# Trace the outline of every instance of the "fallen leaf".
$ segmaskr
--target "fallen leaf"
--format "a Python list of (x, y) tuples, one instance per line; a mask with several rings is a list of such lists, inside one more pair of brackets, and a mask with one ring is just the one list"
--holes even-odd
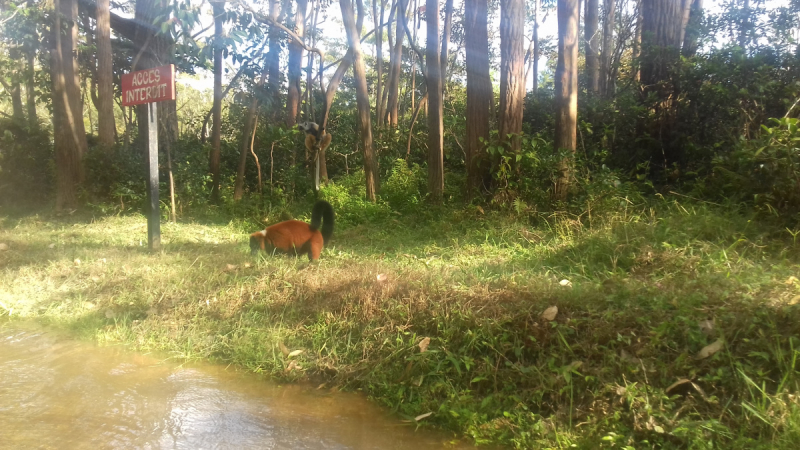
[(388, 275), (384, 274), (378, 274), (376, 278), (377, 278), (377, 281), (382, 282), (387, 280), (388, 279)]
[(714, 321), (710, 319), (706, 319), (699, 322), (699, 327), (701, 331), (702, 332), (707, 335), (711, 335), (713, 331), (714, 327)]
[(305, 351), (301, 349), (297, 349), (299, 350), (295, 350), (289, 353), (287, 356), (289, 358), (302, 354)]
[(418, 345), (420, 349), (421, 354), (422, 353), (426, 352), (427, 349), (430, 343), (430, 337), (426, 337), (420, 341)]
[(289, 349), (282, 343), (284, 342), (279, 341), (278, 344), (280, 349), (284, 356), (288, 356), (290, 353)]
[(542, 318), (548, 321), (550, 321), (554, 320), (558, 313), (558, 307), (556, 306), (552, 306), (548, 308), (541, 314)]
[(50, 249), (54, 249), (56, 246), (56, 244), (52, 243), (48, 245), (49, 250)]
[(696, 355), (695, 359), (704, 359), (711, 356), (721, 350), (724, 346), (724, 342), (721, 338), (713, 343), (706, 346)]
[(798, 295), (794, 297), (787, 303), (790, 305), (794, 305), (800, 303), (800, 295)]
[(429, 412), (422, 414), (415, 417), (414, 420), (415, 421), (419, 421), (428, 417), (432, 415), (434, 413), (430, 412)]
[(75, 266), (79, 266), (81, 264), (81, 260), (76, 258), (74, 261), (73, 260)]
[(243, 267), (245, 268), (249, 268), (251, 267), (251, 263), (247, 262), (245, 263), (244, 263)]
[(232, 271), (238, 268), (236, 267), (238, 266), (231, 264), (227, 264), (225, 270), (228, 271)]
[(480, 213), (485, 215), (485, 213), (482, 207), (480, 206), (476, 206), (476, 208)]
[(559, 283), (561, 286), (566, 287), (572, 287), (572, 282), (566, 279), (562, 279)]
[(791, 285), (798, 282), (799, 280), (795, 276), (791, 276), (786, 279), (785, 284), (790, 285)]
[(4, 243), (0, 243), (0, 251), (5, 251), (9, 250), (9, 246), (8, 245)]

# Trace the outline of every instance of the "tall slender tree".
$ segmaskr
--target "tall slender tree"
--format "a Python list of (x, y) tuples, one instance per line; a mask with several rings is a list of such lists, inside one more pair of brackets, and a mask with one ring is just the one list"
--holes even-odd
[[(287, 110), (286, 124), (290, 127), (296, 124), (299, 111), (301, 91), (301, 82), (302, 74), (301, 68), (303, 53), (302, 43), (292, 39), (289, 44), (288, 70), (288, 79)], [(301, 38), (305, 36), (305, 29), (306, 13), (308, 0), (296, 0), (296, 10), (294, 18), (295, 30), (295, 34)]]
[(554, 199), (562, 201), (566, 199), (571, 185), (572, 177), (573, 156), (576, 149), (577, 131), (577, 90), (578, 42), (579, 0), (558, 0), (557, 6), (558, 28), (558, 58), (555, 77), (555, 96), (556, 104), (555, 135), (554, 146), (561, 151), (567, 150), (568, 154), (560, 163), (560, 172), (554, 188)]
[(113, 108), (114, 102), (112, 55), (110, 32), (110, 17), (109, 0), (97, 0), (96, 33), (97, 61), (98, 97), (98, 136), (100, 145), (107, 150), (114, 144), (116, 129)]
[(518, 152), (521, 147), (520, 134), (522, 130), (522, 120), (525, 90), (524, 65), (524, 44), (523, 39), (525, 11), (524, 0), (501, 0), (500, 4), (501, 10), (500, 35), (501, 56), (499, 130), (501, 141), (506, 142), (514, 152)]
[(585, 0), (585, 14), (584, 18), (585, 26), (585, 39), (584, 37), (586, 72), (590, 91), (594, 93), (599, 93), (600, 89), (600, 78), (599, 57), (598, 53), (600, 38), (598, 30), (599, 26), (599, 0)]
[(443, 173), (443, 112), (442, 89), (443, 84), (441, 66), (439, 24), (439, 0), (426, 0), (426, 27), (427, 31), (426, 60), (427, 71), (426, 82), (428, 93), (428, 187), (431, 201), (435, 203), (441, 202), (444, 188)]
[(79, 72), (76, 58), (78, 38), (77, 19), (77, 0), (54, 0), (54, 20), (52, 41), (54, 45), (51, 54), (51, 77), (53, 85), (52, 99), (53, 103), (53, 122), (57, 185), (56, 210), (75, 207), (78, 202), (78, 187), (84, 180), (83, 160), (88, 148), (83, 120), (83, 114), (81, 101)]
[[(339, 0), (340, 7), (349, 46), (353, 56), (353, 66), (355, 78), (359, 130), (361, 139), (361, 143), (364, 153), (364, 165), (366, 180), (366, 195), (368, 200), (375, 202), (377, 193), (380, 185), (377, 164), (377, 159), (374, 151), (371, 124), (369, 94), (366, 79), (366, 69), (360, 43), (360, 32), (356, 25), (355, 14), (351, 0)], [(362, 0), (356, 0), (359, 11), (359, 16), (362, 16), (363, 6)]]
[(642, 38), (641, 71), (640, 80), (642, 84), (645, 104), (652, 112), (652, 121), (639, 127), (639, 133), (648, 135), (652, 138), (648, 142), (653, 143), (652, 153), (660, 156), (662, 169), (682, 163), (684, 154), (683, 146), (675, 144), (675, 132), (674, 121), (677, 109), (678, 84), (674, 82), (680, 61), (680, 54), (692, 0), (642, 0), (643, 21), (642, 26)]
[(489, 140), (490, 111), (493, 95), (490, 74), (488, 35), (488, 0), (465, 0), (464, 26), (465, 36), (467, 89), (466, 133), (467, 131), (466, 148), (467, 190), (470, 198), (484, 190), (488, 189), (491, 178), (487, 170), (488, 166), (485, 153), (485, 146), (481, 139)]
[(214, 82), (213, 86), (214, 96), (212, 110), (212, 149), (210, 154), (209, 169), (212, 175), (212, 182), (211, 199), (214, 203), (221, 201), (221, 174), (220, 170), (221, 148), (221, 124), (222, 80), (223, 26), (225, 19), (225, 14), (224, 3), (220, 2), (213, 2), (212, 7), (215, 30), (214, 34), (213, 63), (213, 70)]
[[(388, 0), (372, 0), (372, 11), (375, 34), (376, 66), (375, 97), (376, 123), (380, 127), (383, 123), (382, 97), (383, 93), (383, 22), (384, 10)], [(380, 3), (380, 14), (378, 14), (378, 3)]]
[(445, 7), (445, 17), (444, 28), (442, 33), (441, 54), (441, 74), (443, 86), (442, 85), (443, 91), (446, 90), (446, 81), (448, 77), (448, 48), (451, 36), (453, 16), (453, 0), (446, 0)]
[(540, 24), (542, 20), (542, 0), (534, 0), (534, 6), (535, 10), (534, 13), (533, 34), (532, 38), (533, 40), (533, 71), (532, 90), (534, 94), (538, 94), (539, 63), (539, 59), (542, 53), (540, 46), (539, 32)]
[(607, 97), (612, 94), (611, 89), (614, 81), (610, 79), (611, 75), (611, 62), (614, 51), (614, 47), (613, 38), (616, 8), (616, 0), (604, 0), (603, 17), (603, 39), (601, 59), (601, 65), (600, 88), (602, 95)]
[[(275, 26), (270, 26), (268, 34), (269, 41), (268, 66), (268, 79), (269, 107), (273, 118), (275, 118), (279, 103), (279, 95), (281, 83), (280, 59), (281, 47), (281, 32), (279, 28)], [(278, 22), (282, 13), (281, 0), (269, 0), (269, 17), (274, 22)]]
[(397, 0), (395, 14), (397, 22), (395, 27), (396, 31), (396, 35), (394, 45), (390, 55), (390, 71), (387, 83), (388, 96), (387, 105), (388, 125), (392, 127), (397, 127), (399, 116), (399, 82), (401, 71), (404, 23), (406, 19), (406, 0)]
[(682, 51), (682, 55), (686, 57), (690, 57), (695, 55), (699, 44), (700, 30), (703, 13), (703, 0), (692, 0), (690, 10), (689, 18), (684, 36)]

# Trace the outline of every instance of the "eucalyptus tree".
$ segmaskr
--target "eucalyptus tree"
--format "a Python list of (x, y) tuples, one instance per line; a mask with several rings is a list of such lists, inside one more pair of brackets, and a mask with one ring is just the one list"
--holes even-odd
[(555, 98), (556, 102), (555, 135), (554, 145), (557, 150), (565, 153), (559, 165), (559, 174), (554, 187), (554, 199), (562, 201), (566, 199), (572, 182), (573, 156), (576, 149), (577, 129), (577, 94), (578, 38), (579, 0), (558, 0), (557, 5), (558, 29), (558, 58), (555, 77)]
[(493, 93), (490, 72), (488, 32), (488, 0), (465, 0), (465, 14), (464, 19), (467, 87), (466, 128), (467, 136), (465, 146), (468, 196), (473, 196), (489, 185), (491, 177), (488, 170), (484, 142), (489, 139), (490, 117)]
[(77, 0), (53, 0), (53, 13), (51, 65), (54, 143), (55, 152), (57, 189), (56, 198), (56, 210), (77, 207), (79, 185), (84, 182), (84, 173), (83, 159), (89, 149), (83, 119), (78, 62), (76, 58), (78, 39), (77, 15), (78, 11)]

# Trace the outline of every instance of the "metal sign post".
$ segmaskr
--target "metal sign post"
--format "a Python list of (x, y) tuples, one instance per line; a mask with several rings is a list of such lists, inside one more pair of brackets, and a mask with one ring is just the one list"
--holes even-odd
[(148, 113), (148, 159), (149, 173), (147, 186), (148, 192), (148, 246), (150, 250), (159, 250), (161, 245), (160, 224), (159, 183), (158, 160), (158, 129), (157, 112), (158, 108), (156, 103), (150, 103), (147, 105)]
[(122, 76), (122, 106), (130, 106), (142, 104), (147, 104), (148, 152), (147, 150), (149, 171), (147, 187), (148, 193), (148, 246), (150, 250), (158, 250), (161, 246), (158, 160), (158, 137), (157, 102), (169, 100), (175, 100), (174, 65), (167, 65), (133, 72)]

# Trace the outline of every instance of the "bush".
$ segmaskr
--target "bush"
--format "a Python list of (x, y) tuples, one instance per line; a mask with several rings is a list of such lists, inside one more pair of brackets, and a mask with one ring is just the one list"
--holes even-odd
[(799, 120), (795, 118), (770, 119), (774, 127), (762, 126), (760, 136), (756, 139), (744, 141), (728, 156), (716, 157), (713, 176), (709, 181), (712, 192), (706, 192), (707, 195), (720, 195), (752, 204), (761, 211), (797, 216), (800, 211), (800, 139)]
[(425, 171), (415, 162), (410, 168), (404, 159), (396, 159), (393, 164), (390, 175), (382, 185), (381, 190), (381, 197), (386, 200), (391, 207), (397, 211), (408, 212), (416, 206), (422, 201), (426, 177)]
[(29, 205), (46, 201), (53, 193), (54, 170), (53, 162), (54, 154), (53, 144), (48, 133), (40, 130), (28, 130), (20, 126), (13, 120), (0, 120), (0, 186), (0, 203), (9, 204)]
[(353, 226), (363, 223), (384, 220), (390, 216), (391, 211), (388, 205), (380, 200), (376, 204), (366, 200), (366, 186), (364, 171), (358, 171), (342, 177), (337, 182), (331, 181), (320, 187), (320, 197), (332, 205), (336, 213), (337, 224)]

